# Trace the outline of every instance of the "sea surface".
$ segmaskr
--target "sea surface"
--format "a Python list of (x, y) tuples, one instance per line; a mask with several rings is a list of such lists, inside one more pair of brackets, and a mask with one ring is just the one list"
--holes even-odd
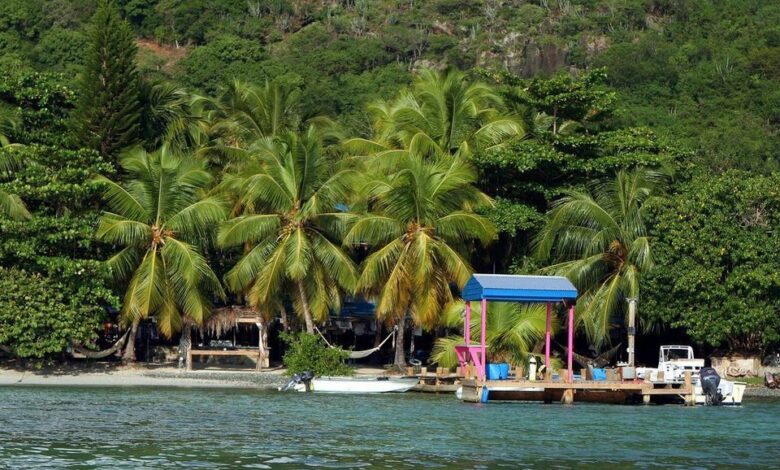
[(117, 387), (111, 388), (38, 387), (0, 386), (0, 468), (108, 468), (112, 469), (207, 468), (569, 468), (573, 467), (692, 468), (777, 467), (780, 463), (780, 401), (754, 399), (737, 408), (712, 408), (675, 406), (629, 406), (578, 404), (573, 406), (511, 403), (463, 404), (450, 395), (413, 394), (362, 396), (325, 395), (248, 390)]

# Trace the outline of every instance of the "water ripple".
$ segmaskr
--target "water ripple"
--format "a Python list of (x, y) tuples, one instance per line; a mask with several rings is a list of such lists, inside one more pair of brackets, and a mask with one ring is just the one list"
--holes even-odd
[(413, 394), (354, 397), (326, 395), (285, 394), (247, 390), (190, 389), (0, 387), (0, 468), (239, 468), (256, 469), (279, 468), (558, 468), (610, 466), (693, 468), (744, 466), (774, 466), (780, 456), (776, 440), (779, 430), (780, 401), (750, 402), (740, 409), (580, 405), (573, 406), (493, 403), (486, 406), (462, 404), (450, 395), (430, 396)]

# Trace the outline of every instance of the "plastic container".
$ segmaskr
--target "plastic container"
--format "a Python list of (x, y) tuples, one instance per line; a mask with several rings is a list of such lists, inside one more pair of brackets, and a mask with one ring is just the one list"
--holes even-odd
[(592, 372), (593, 378), (593, 380), (598, 381), (606, 381), (607, 379), (607, 375), (605, 369), (599, 368), (593, 368)]
[(487, 387), (485, 387), (482, 389), (482, 393), (480, 398), (480, 402), (483, 403), (488, 403), (489, 397), (489, 391)]
[(501, 363), (499, 364), (500, 370), (500, 379), (503, 380), (507, 380), (509, 376), (509, 373), (510, 367), (508, 363)]
[(501, 380), (501, 364), (488, 363), (486, 369), (486, 375), (488, 380)]

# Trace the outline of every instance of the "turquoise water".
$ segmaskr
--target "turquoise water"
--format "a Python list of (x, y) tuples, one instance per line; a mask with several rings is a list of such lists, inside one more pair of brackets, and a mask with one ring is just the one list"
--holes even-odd
[(688, 408), (677, 406), (544, 405), (491, 403), (486, 405), (462, 404), (450, 395), (403, 394), (354, 397), (245, 390), (114, 388), (0, 387), (0, 468), (401, 468), (527, 468), (621, 466), (669, 468), (754, 466), (775, 467), (780, 459), (780, 401), (752, 401), (739, 408)]

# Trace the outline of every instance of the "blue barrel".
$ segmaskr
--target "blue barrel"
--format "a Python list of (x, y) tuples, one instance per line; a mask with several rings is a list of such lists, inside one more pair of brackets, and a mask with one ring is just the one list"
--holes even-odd
[(480, 402), (483, 403), (488, 403), (489, 399), (489, 391), (487, 387), (483, 387), (482, 392), (480, 399)]
[(488, 380), (501, 380), (501, 364), (491, 363), (487, 363), (486, 374)]
[(510, 367), (508, 363), (501, 363), (499, 364), (500, 370), (500, 379), (503, 380), (507, 380), (509, 375), (509, 371)]

